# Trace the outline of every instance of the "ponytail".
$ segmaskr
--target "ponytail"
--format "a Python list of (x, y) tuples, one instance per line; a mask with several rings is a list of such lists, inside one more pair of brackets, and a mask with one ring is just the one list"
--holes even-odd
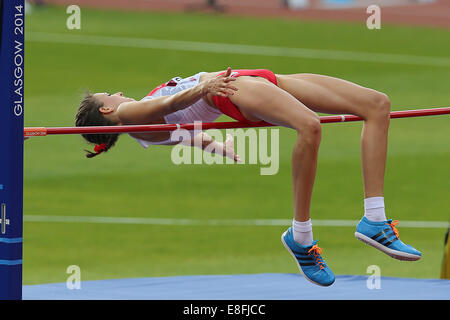
[(105, 152), (109, 149), (108, 148), (105, 143), (101, 143), (100, 145), (95, 145), (94, 152), (88, 151), (90, 150), (85, 150), (87, 159), (88, 158), (92, 158), (98, 155), (103, 152)]

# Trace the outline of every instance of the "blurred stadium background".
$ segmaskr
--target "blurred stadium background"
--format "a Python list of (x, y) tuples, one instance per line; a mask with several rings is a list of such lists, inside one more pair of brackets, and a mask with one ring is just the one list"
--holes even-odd
[[(75, 113), (83, 92), (88, 89), (94, 92), (121, 91), (137, 99), (146, 95), (150, 90), (174, 76), (188, 76), (199, 71), (214, 71), (226, 68), (268, 68), (277, 73), (311, 72), (339, 77), (388, 93), (394, 110), (448, 106), (450, 81), (450, 14), (449, 1), (369, 1), (382, 6), (382, 30), (370, 31), (365, 27), (367, 1), (335, 0), (314, 1), (236, 0), (207, 1), (81, 0), (35, 0), (30, 2), (26, 24), (26, 126), (73, 126)], [(229, 166), (187, 165), (176, 166), (170, 160), (170, 147), (156, 147), (145, 150), (126, 137), (122, 137), (115, 148), (100, 157), (89, 160), (84, 157), (85, 142), (77, 136), (32, 138), (25, 145), (24, 214), (24, 285), (67, 281), (66, 267), (80, 265), (83, 280), (204, 274), (297, 273), (296, 266), (279, 241), (285, 226), (232, 225), (218, 226), (207, 225), (211, 219), (292, 219), (290, 155), (295, 137), (290, 130), (280, 129), (280, 170), (276, 176), (260, 176), (258, 165)], [(450, 118), (444, 116), (419, 119), (392, 120), (391, 125), (385, 192), (388, 216), (401, 220), (399, 227), (402, 238), (423, 252), (423, 258), (414, 264), (396, 261), (355, 240), (353, 227), (345, 225), (350, 220), (358, 220), (363, 214), (359, 148), (361, 123), (325, 125), (311, 216), (318, 221), (341, 220), (344, 226), (315, 225), (314, 233), (324, 251), (325, 259), (337, 274), (365, 274), (368, 265), (379, 265), (383, 276), (421, 278), (439, 278), (442, 271), (445, 232), (450, 210), (449, 184), (450, 168)], [(110, 46), (87, 43), (90, 36), (138, 41), (148, 39), (246, 45), (282, 48), (306, 48), (321, 53), (322, 58), (253, 55), (118, 45)], [(68, 30), (66, 7), (72, 4), (81, 6), (81, 30)], [(191, 219), (205, 225), (161, 225), (144, 222), (148, 218)], [(415, 225), (401, 225), (404, 220), (419, 222)], [(358, 61), (340, 56), (362, 56)], [(397, 63), (382, 61), (388, 56)], [(125, 218), (142, 218), (133, 222)]]
[(383, 22), (448, 27), (450, 23), (450, 1), (444, 0), (134, 0), (130, 1), (126, 0), (81, 0), (77, 1), (65, 0), (33, 0), (36, 4), (50, 3), (48, 4), (69, 5), (75, 3), (85, 7), (118, 9), (122, 10), (167, 11), (185, 12), (194, 10), (199, 11), (220, 12), (237, 15), (254, 16), (275, 16), (290, 17), (296, 19), (317, 20), (360, 21), (366, 19), (366, 8), (370, 5), (380, 5), (383, 9)]

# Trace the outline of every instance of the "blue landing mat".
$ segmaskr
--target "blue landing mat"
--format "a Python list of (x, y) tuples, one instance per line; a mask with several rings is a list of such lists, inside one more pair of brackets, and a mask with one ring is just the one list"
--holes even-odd
[(194, 300), (358, 300), (450, 300), (450, 280), (428, 279), (413, 279), (382, 277), (380, 281), (380, 289), (368, 289), (367, 284), (368, 276), (357, 276), (345, 275), (337, 276), (334, 284), (330, 287), (322, 287), (312, 284), (303, 277), (297, 274), (244, 274), (240, 275), (209, 275), (164, 277), (91, 281), (81, 281), (81, 289), (68, 290), (65, 283), (23, 286), (23, 300), (30, 300)]

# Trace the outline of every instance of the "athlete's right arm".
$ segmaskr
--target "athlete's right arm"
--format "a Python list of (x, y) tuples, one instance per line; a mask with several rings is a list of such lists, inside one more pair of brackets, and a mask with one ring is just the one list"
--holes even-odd
[(231, 68), (228, 68), (227, 72), (223, 75), (205, 80), (193, 87), (182, 91), (170, 96), (164, 96), (141, 101), (135, 101), (122, 103), (117, 111), (122, 124), (146, 124), (174, 112), (188, 107), (196, 102), (207, 94), (226, 97), (233, 95), (233, 91), (239, 90), (229, 83), (237, 79), (228, 76), (231, 74)]

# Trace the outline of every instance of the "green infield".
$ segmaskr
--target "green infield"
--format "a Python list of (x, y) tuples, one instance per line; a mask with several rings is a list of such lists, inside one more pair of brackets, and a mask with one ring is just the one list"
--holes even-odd
[[(331, 23), (194, 14), (119, 12), (81, 9), (81, 30), (67, 30), (66, 25), (67, 14), (64, 7), (46, 7), (35, 11), (26, 17), (26, 126), (73, 126), (75, 114), (84, 91), (101, 92), (121, 92), (139, 100), (158, 85), (175, 76), (186, 77), (200, 71), (217, 71), (227, 68), (268, 68), (279, 74), (310, 72), (339, 77), (386, 93), (391, 97), (393, 111), (400, 110), (449, 106), (450, 68), (449, 30), (383, 25), (381, 30), (368, 30), (364, 23)], [(124, 134), (113, 149), (93, 159), (86, 159), (83, 149), (90, 148), (80, 136), (53, 136), (33, 138), (25, 142), (24, 216), (53, 216), (194, 219), (199, 221), (213, 219), (292, 219), (291, 151), (297, 134), (285, 128), (278, 128), (280, 136), (279, 170), (276, 175), (261, 176), (259, 164), (227, 165), (175, 165), (171, 160), (172, 147), (154, 146), (146, 150)], [(229, 225), (187, 225), (117, 224), (78, 222), (34, 222), (29, 219), (24, 224), (24, 284), (66, 282), (68, 265), (80, 265), (83, 280), (201, 274), (296, 273), (296, 265), (279, 240), (287, 226)], [(327, 262), (336, 274), (366, 274), (367, 266), (378, 265), (383, 276), (422, 278), (439, 278), (445, 228), (418, 228), (402, 227), (402, 221), (448, 221), (450, 208), (449, 186), (450, 166), (450, 116), (391, 120), (385, 190), (388, 217), (400, 220), (399, 229), (401, 238), (423, 252), (423, 258), (417, 262), (396, 261), (354, 239), (354, 227), (316, 226), (314, 232)], [(362, 123), (325, 124), (312, 205), (312, 220), (357, 220), (364, 214), (359, 141)], [(231, 120), (224, 115), (219, 121)]]

